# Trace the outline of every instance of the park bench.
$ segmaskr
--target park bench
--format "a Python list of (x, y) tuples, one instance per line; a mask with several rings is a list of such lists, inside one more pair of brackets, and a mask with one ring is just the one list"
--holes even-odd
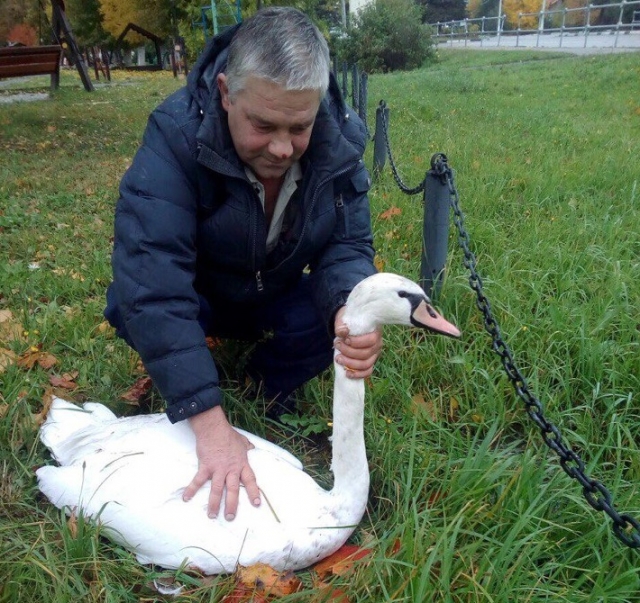
[(27, 47), (20, 46), (0, 48), (0, 78), (19, 77), (47, 74), (51, 76), (51, 90), (57, 89), (59, 85), (60, 61), (62, 50), (60, 45), (48, 45), (50, 46)]

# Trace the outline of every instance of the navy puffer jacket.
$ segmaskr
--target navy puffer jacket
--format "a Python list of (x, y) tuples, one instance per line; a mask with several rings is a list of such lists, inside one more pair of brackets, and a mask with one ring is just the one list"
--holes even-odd
[(300, 209), (296, 225), (270, 254), (266, 254), (267, 227), (260, 200), (246, 176), (231, 139), (215, 79), (223, 71), (233, 28), (212, 41), (190, 73), (186, 87), (169, 96), (150, 116), (140, 149), (122, 180), (115, 218), (115, 240), (112, 261), (114, 279), (111, 292), (132, 342), (168, 405), (167, 413), (171, 421), (181, 420), (221, 403), (218, 374), (197, 318), (199, 313), (198, 295), (251, 307), (295, 284), (306, 267), (310, 270), (314, 299), (330, 330), (334, 314), (357, 282), (375, 272), (368, 198), (370, 179), (362, 160), (366, 137), (364, 127), (356, 115), (344, 104), (334, 80), (319, 109), (307, 151), (301, 159), (304, 178), (294, 198)]

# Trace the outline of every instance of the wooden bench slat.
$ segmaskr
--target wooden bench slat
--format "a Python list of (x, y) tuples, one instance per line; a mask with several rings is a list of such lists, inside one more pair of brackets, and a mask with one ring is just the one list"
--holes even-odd
[(49, 64), (54, 65), (58, 63), (60, 57), (59, 53), (50, 53), (46, 54), (28, 55), (17, 57), (0, 56), (0, 66), (17, 64), (21, 65), (40, 64)]
[(61, 53), (61, 47), (56, 45), (48, 45), (46, 46), (24, 47), (17, 46), (11, 47), (0, 48), (0, 57), (5, 56), (11, 56), (11, 57), (27, 55), (54, 53)]
[(59, 79), (59, 65), (62, 49), (59, 45), (36, 47), (18, 47), (0, 48), (0, 78), (17, 77), (46, 74), (51, 75), (51, 81), (52, 89), (57, 88)]
[(50, 74), (55, 72), (57, 70), (49, 63), (42, 64), (29, 64), (27, 69), (24, 65), (0, 65), (0, 78), (19, 77), (33, 75)]

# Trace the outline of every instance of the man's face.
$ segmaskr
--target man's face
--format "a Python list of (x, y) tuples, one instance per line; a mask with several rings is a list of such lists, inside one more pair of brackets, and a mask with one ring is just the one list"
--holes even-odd
[(259, 180), (280, 179), (292, 164), (300, 158), (307, 148), (320, 100), (318, 90), (287, 91), (275, 84), (264, 79), (253, 77), (247, 78), (244, 89), (238, 92), (233, 100), (229, 97), (225, 74), (219, 74), (218, 81), (223, 108), (227, 111), (229, 128), (236, 152), (242, 161), (251, 168)]

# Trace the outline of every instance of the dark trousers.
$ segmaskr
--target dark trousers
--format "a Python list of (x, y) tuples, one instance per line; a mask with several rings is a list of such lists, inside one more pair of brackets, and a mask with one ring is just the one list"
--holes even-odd
[[(291, 394), (300, 386), (330, 366), (333, 356), (333, 342), (311, 296), (310, 279), (305, 274), (296, 286), (276, 299), (258, 306), (226, 305), (217, 303), (200, 296), (200, 311), (198, 319), (206, 335), (224, 339), (233, 339), (256, 343), (249, 357), (246, 370), (255, 382), (262, 384), (264, 397), (268, 400), (277, 399), (287, 410), (291, 410)], [(107, 293), (107, 307), (105, 314), (118, 333), (132, 347), (136, 349), (125, 328), (110, 288)]]

